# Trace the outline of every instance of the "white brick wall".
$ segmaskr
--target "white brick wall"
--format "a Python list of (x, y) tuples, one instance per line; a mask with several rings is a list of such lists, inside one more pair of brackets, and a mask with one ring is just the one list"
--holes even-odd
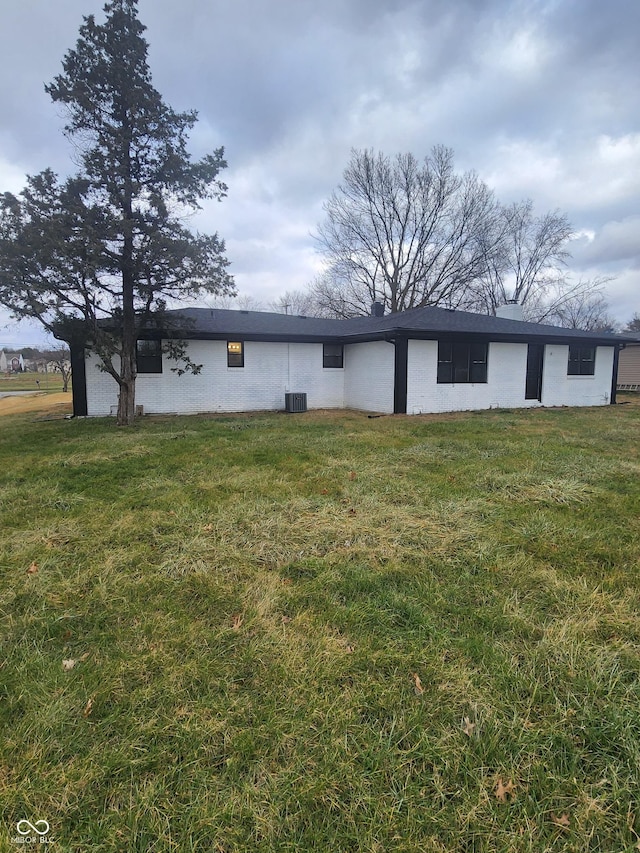
[(381, 341), (347, 345), (344, 349), (345, 379), (344, 394), (345, 407), (385, 413), (393, 413), (394, 403), (394, 380), (395, 348), (392, 343)]
[(543, 379), (543, 404), (547, 406), (581, 406), (604, 405), (610, 403), (614, 351), (613, 347), (598, 347), (596, 351), (595, 372), (594, 376), (567, 376), (569, 346), (547, 345), (545, 349), (545, 357)]
[(110, 415), (112, 407), (117, 405), (118, 386), (113, 378), (99, 369), (99, 360), (93, 355), (87, 355), (85, 358), (87, 405), (88, 416)]
[[(199, 375), (187, 373), (179, 377), (170, 370), (177, 364), (164, 358), (162, 374), (139, 374), (136, 383), (136, 403), (144, 406), (145, 413), (187, 413), (284, 409), (286, 391), (306, 392), (309, 408), (332, 408), (344, 406), (344, 369), (322, 368), (323, 344), (295, 344), (246, 341), (244, 349), (244, 368), (227, 368), (226, 341), (191, 341), (189, 345), (189, 355), (194, 362), (204, 365)], [(87, 360), (87, 395), (89, 416), (106, 415), (114, 412), (117, 404), (117, 385), (109, 375), (100, 371), (95, 357)]]
[[(525, 400), (525, 388), (527, 353), (527, 344), (491, 342), (489, 346), (486, 383), (437, 384), (437, 341), (410, 340), (409, 345), (408, 368), (407, 413), (411, 413), (527, 407), (541, 405), (537, 400)], [(613, 353), (612, 347), (599, 347), (596, 356), (596, 372), (594, 377), (573, 377), (567, 375), (568, 357), (568, 346), (545, 346), (542, 392), (542, 405), (551, 406), (581, 406), (605, 404), (609, 402)]]
[[(299, 392), (307, 392), (308, 408), (344, 408), (344, 390), (345, 372), (344, 368), (323, 368), (323, 344), (298, 343), (288, 345), (290, 349), (290, 372), (286, 391)], [(282, 392), (282, 402), (280, 407), (284, 407), (284, 392)], [(262, 346), (273, 346), (271, 343)]]
[[(188, 352), (193, 361), (204, 365), (200, 375), (185, 374), (179, 377), (170, 370), (176, 365), (165, 358), (162, 374), (139, 374), (136, 386), (136, 401), (148, 413), (172, 413), (223, 412), (284, 409), (286, 392), (306, 392), (309, 408), (352, 408), (385, 413), (393, 413), (395, 347), (390, 343), (381, 341), (347, 345), (344, 349), (344, 369), (322, 368), (322, 344), (298, 343), (245, 342), (245, 368), (227, 368), (226, 341), (191, 341)], [(410, 340), (408, 346), (407, 409), (408, 414), (494, 408), (539, 406), (539, 401), (524, 400), (527, 351), (527, 344), (493, 343), (489, 345), (487, 383), (437, 384), (437, 341)], [(542, 396), (542, 406), (582, 406), (607, 404), (610, 398), (613, 347), (601, 347), (597, 350), (595, 376), (567, 376), (568, 346), (548, 345), (545, 350)], [(87, 359), (87, 392), (88, 414), (94, 416), (114, 414), (117, 404), (117, 385), (109, 375), (99, 370), (95, 356)]]

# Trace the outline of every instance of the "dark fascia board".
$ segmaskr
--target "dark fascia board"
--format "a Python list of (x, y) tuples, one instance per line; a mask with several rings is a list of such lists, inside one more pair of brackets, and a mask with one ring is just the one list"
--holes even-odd
[(382, 332), (344, 336), (339, 339), (343, 344), (360, 343), (377, 340), (392, 341), (399, 339), (418, 340), (477, 341), (515, 343), (529, 343), (595, 346), (623, 346), (632, 341), (608, 337), (596, 336), (575, 337), (563, 335), (503, 334), (494, 332), (430, 331), (421, 331), (398, 328)]
[(347, 335), (317, 335), (253, 333), (223, 332), (200, 332), (196, 330), (173, 330), (169, 333), (161, 330), (149, 330), (139, 334), (139, 339), (166, 339), (172, 337), (184, 340), (234, 340), (282, 343), (338, 343), (344, 345), (380, 341), (392, 342), (396, 339), (478, 341), (514, 343), (530, 343), (593, 346), (614, 346), (623, 347), (636, 341), (629, 339), (586, 335), (578, 337), (542, 334), (502, 334), (494, 332), (430, 331), (421, 331), (399, 328), (381, 331)]
[(593, 346), (624, 346), (628, 341), (612, 338), (607, 338), (600, 336), (586, 336), (576, 337), (563, 335), (535, 334), (508, 334), (492, 332), (453, 332), (449, 331), (433, 332), (426, 332), (398, 330), (395, 337), (405, 337), (418, 340), (477, 341), (513, 343), (528, 343)]

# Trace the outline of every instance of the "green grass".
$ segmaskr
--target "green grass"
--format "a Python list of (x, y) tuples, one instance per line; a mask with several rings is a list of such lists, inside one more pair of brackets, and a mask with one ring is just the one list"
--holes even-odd
[[(14, 391), (37, 391), (58, 392), (63, 390), (63, 380), (61, 374), (52, 372), (48, 373), (23, 372), (21, 373), (0, 373), (0, 393)], [(69, 381), (69, 393), (71, 393), (71, 384)]]
[(60, 851), (342, 851), (346, 853), (528, 851), (628, 851), (640, 849), (640, 455), (640, 403), (612, 407), (374, 418), (351, 412), (144, 419), (132, 430), (119, 430), (108, 420), (32, 422), (27, 418), (3, 417), (0, 435), (0, 607), (2, 618), (0, 680), (0, 850), (15, 850), (16, 822), (46, 819)]

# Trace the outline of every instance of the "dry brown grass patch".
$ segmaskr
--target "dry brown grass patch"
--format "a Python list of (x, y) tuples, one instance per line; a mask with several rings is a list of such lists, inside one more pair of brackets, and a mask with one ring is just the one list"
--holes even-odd
[(32, 394), (16, 396), (0, 397), (0, 415), (15, 415), (29, 413), (49, 414), (61, 417), (72, 412), (72, 399), (70, 391), (66, 393), (60, 392), (50, 394), (42, 392)]

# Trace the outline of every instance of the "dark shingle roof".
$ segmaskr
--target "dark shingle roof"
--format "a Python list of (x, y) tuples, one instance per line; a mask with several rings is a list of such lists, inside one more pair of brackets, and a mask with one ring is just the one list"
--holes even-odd
[[(380, 317), (366, 316), (349, 319), (329, 319), (255, 311), (191, 308), (167, 312), (167, 316), (180, 328), (185, 338), (226, 339), (230, 338), (290, 341), (316, 341), (339, 340), (343, 342), (388, 339), (398, 335), (416, 338), (427, 338), (467, 336), (489, 337), (493, 340), (513, 341), (534, 339), (549, 342), (580, 340), (609, 345), (637, 340), (637, 338), (602, 332), (588, 332), (461, 311), (430, 307), (424, 307)], [(182, 318), (187, 322), (186, 330)]]
[(344, 327), (345, 320), (326, 319), (253, 311), (193, 308), (189, 308), (176, 311), (168, 311), (167, 315), (172, 318), (176, 318), (177, 322), (183, 317), (187, 319), (190, 337), (229, 337), (230, 335), (249, 338), (253, 337), (277, 339), (315, 337), (321, 339), (340, 336)]

